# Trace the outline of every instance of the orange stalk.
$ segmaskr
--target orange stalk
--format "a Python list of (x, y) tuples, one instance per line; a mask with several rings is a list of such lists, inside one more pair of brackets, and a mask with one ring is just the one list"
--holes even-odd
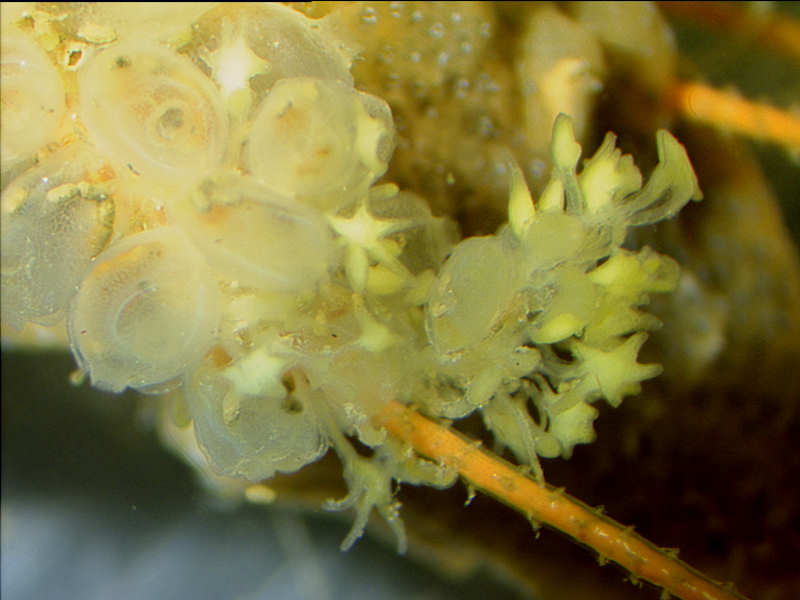
[(758, 139), (773, 141), (787, 146), (800, 148), (800, 118), (770, 105), (747, 100), (732, 93), (726, 92), (698, 83), (678, 82), (672, 88), (670, 94), (672, 102), (677, 110), (686, 118), (720, 127)]
[(598, 552), (603, 559), (612, 560), (628, 570), (635, 577), (646, 580), (685, 600), (731, 600), (744, 598), (730, 588), (712, 581), (677, 558), (674, 552), (658, 548), (634, 532), (559, 490), (537, 482), (500, 458), (478, 447), (475, 443), (461, 437), (458, 433), (439, 425), (410, 408), (395, 402), (390, 402), (377, 419), (391, 434), (411, 446), (417, 453), (454, 468), (473, 486), (514, 508), (531, 520), (557, 529)]

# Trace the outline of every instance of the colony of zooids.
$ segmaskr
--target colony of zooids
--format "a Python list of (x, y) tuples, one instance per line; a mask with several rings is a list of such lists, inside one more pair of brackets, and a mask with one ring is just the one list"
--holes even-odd
[[(614, 14), (578, 3), (569, 15), (548, 5), (531, 14), (517, 69), (521, 121), (517, 137), (498, 140), (492, 95), (504, 82), (476, 66), (493, 24), (482, 6), (470, 4), (458, 10), (389, 4), (332, 10), (322, 19), (278, 4), (63, 8), (22, 4), (2, 11), (2, 318), (4, 325), (42, 335), (65, 335), (80, 369), (96, 387), (118, 393), (127, 388), (164, 398), (164, 427), (190, 456), (200, 448), (207, 473), (257, 482), (302, 468), (333, 449), (341, 459), (350, 495), (336, 506), (358, 511), (344, 548), (360, 538), (373, 508), (389, 521), (403, 549), (406, 539), (394, 495), (396, 482), (448, 487), (457, 479), (455, 470), (414, 454), (376, 422), (390, 402), (409, 405), (430, 418), (456, 420), (478, 413), (495, 440), (542, 481), (540, 458), (570, 457), (576, 444), (592, 442), (599, 403), (617, 406), (661, 367), (637, 362), (638, 351), (660, 321), (643, 310), (651, 294), (672, 291), (680, 278), (677, 263), (647, 247), (626, 247), (629, 229), (667, 219), (701, 194), (685, 150), (666, 130), (655, 134), (659, 162), (646, 182), (610, 133), (595, 153), (580, 160), (592, 99), (602, 87), (602, 43), (613, 44)], [(437, 112), (436, 95), (448, 95), (473, 133), (469, 140), (501, 151), (476, 151), (467, 143), (439, 187), (467, 185), (479, 191), (462, 204), (445, 193), (428, 199), (383, 179), (395, 150), (418, 126), (397, 99), (412, 72), (418, 100)], [(425, 32), (414, 51), (385, 46), (377, 65), (363, 58), (377, 53), (352, 33), (353, 25), (390, 28), (398, 21)], [(646, 4), (638, 18), (647, 22), (648, 60), (671, 62), (669, 32)], [(474, 225), (498, 206), (498, 188), (508, 220), (492, 233)], [(387, 92), (385, 100), (359, 86), (358, 68)], [(459, 226), (487, 234), (463, 238)]]

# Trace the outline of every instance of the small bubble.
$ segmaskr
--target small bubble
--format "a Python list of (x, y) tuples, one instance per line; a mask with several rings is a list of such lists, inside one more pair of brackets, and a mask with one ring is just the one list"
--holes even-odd
[(538, 179), (543, 176), (546, 169), (546, 163), (540, 159), (532, 159), (529, 164), (529, 173), (532, 175), (533, 179)]
[(410, 20), (412, 23), (416, 23), (421, 21), (423, 17), (422, 12), (419, 10), (414, 10), (411, 15)]
[(394, 90), (399, 87), (399, 75), (395, 72), (391, 72), (384, 77), (381, 82), (382, 83), (382, 87), (385, 91)]
[(471, 42), (465, 41), (460, 44), (460, 49), (463, 54), (468, 54), (472, 52), (473, 46)]
[(420, 63), (421, 59), (421, 53), (418, 51), (414, 51), (410, 53), (409, 57), (412, 63)]
[(458, 12), (452, 12), (450, 18), (452, 23), (457, 24), (462, 22), (463, 20), (463, 16)]
[(482, 37), (486, 38), (490, 37), (492, 32), (492, 28), (491, 23), (485, 22), (480, 25), (479, 32)]
[(388, 90), (397, 89), (400, 81), (400, 76), (398, 72), (392, 71), (386, 77), (384, 84), (384, 88)]
[(478, 120), (478, 132), (481, 136), (485, 137), (489, 137), (493, 134), (494, 130), (494, 126), (491, 118), (486, 115), (482, 115)]
[(470, 82), (465, 78), (459, 78), (456, 82), (456, 96), (461, 99), (465, 98), (470, 87)]
[(443, 24), (440, 22), (435, 22), (429, 29), (429, 33), (433, 38), (439, 39), (443, 37), (445, 32)]
[(437, 61), (440, 66), (446, 66), (449, 61), (450, 57), (449, 53), (442, 51), (444, 52), (440, 52), (437, 58)]
[(386, 64), (392, 64), (394, 57), (394, 51), (393, 47), (389, 45), (386, 45), (381, 48), (376, 57), (378, 62)]
[(481, 72), (478, 77), (478, 89), (482, 92), (496, 93), (500, 90), (499, 86), (492, 78), (487, 72)]
[(367, 6), (362, 9), (361, 16), (362, 21), (368, 24), (373, 24), (377, 23), (378, 19), (377, 15), (375, 13), (375, 9), (371, 6)]

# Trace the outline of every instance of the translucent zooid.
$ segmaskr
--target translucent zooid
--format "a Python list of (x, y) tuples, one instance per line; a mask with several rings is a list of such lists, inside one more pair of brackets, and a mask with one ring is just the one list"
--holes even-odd
[[(677, 282), (677, 264), (648, 248), (634, 251), (621, 247), (629, 228), (669, 218), (701, 193), (683, 147), (665, 131), (656, 135), (659, 163), (646, 185), (632, 159), (617, 151), (613, 134), (579, 169), (580, 152), (569, 116), (559, 115), (553, 128), (551, 180), (534, 203), (517, 163), (509, 159), (508, 222), (493, 235), (460, 240), (453, 220), (434, 216), (424, 199), (377, 180), (385, 174), (397, 140), (391, 109), (384, 100), (356, 89), (348, 69), (355, 52), (336, 40), (329, 22), (309, 19), (284, 6), (223, 4), (168, 35), (117, 35), (115, 21), (93, 23), (92, 46), (74, 74), (58, 68), (17, 23), (4, 26), (4, 42), (16, 44), (8, 55), (27, 67), (3, 80), (3, 99), (27, 95), (39, 80), (53, 99), (45, 115), (22, 115), (36, 124), (29, 140), (11, 139), (8, 153), (31, 162), (2, 167), (14, 180), (3, 191), (3, 321), (15, 326), (66, 323), (73, 355), (96, 387), (116, 392), (129, 388), (169, 396), (175, 428), (192, 429), (180, 442), (187, 456), (203, 453), (207, 477), (214, 473), (254, 482), (303, 467), (333, 448), (341, 458), (350, 495), (330, 508), (356, 508), (356, 523), (342, 545), (348, 548), (361, 534), (374, 507), (391, 523), (402, 549), (405, 539), (394, 496), (395, 481), (446, 487), (456, 474), (406, 451), (377, 420), (390, 403), (411, 404), (430, 417), (459, 419), (478, 412), (497, 440), (542, 479), (539, 457), (570, 456), (576, 444), (592, 442), (600, 398), (615, 407), (661, 368), (638, 363), (638, 351), (658, 321), (643, 310), (651, 293), (670, 291)], [(355, 450), (355, 439), (373, 451), (368, 458)]]

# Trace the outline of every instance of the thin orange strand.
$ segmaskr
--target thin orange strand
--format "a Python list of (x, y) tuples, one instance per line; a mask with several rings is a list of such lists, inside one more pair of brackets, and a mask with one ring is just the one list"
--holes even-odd
[(672, 102), (678, 111), (687, 119), (706, 123), (755, 138), (776, 142), (786, 146), (800, 148), (800, 118), (770, 105), (747, 100), (732, 93), (726, 92), (698, 83), (678, 82), (673, 87), (671, 91)]
[(381, 413), (377, 421), (393, 435), (409, 445), (420, 454), (457, 469), (461, 476), (476, 488), (511, 506), (534, 521), (554, 527), (598, 552), (602, 557), (615, 561), (636, 577), (646, 580), (685, 600), (741, 600), (743, 596), (712, 581), (664, 550), (658, 548), (633, 532), (631, 528), (626, 528), (559, 490), (538, 483), (498, 457), (483, 450), (474, 443), (424, 417), (412, 409), (392, 401)]

